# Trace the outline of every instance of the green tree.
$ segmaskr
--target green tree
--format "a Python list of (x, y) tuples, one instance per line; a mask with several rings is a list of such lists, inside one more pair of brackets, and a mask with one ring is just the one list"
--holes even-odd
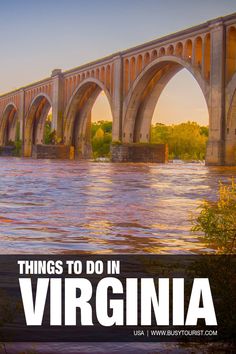
[(52, 114), (49, 114), (47, 117), (44, 128), (44, 144), (48, 145), (57, 143), (56, 142), (56, 134), (55, 129), (53, 132), (52, 129)]
[(112, 121), (101, 121), (101, 127), (105, 133), (112, 133)]
[[(194, 122), (189, 122), (170, 126), (159, 123), (151, 127), (151, 143), (163, 143), (168, 144), (169, 150), (169, 159), (178, 158), (185, 160), (203, 160), (205, 157), (206, 144), (208, 137), (208, 127), (203, 127)], [(108, 157), (110, 152), (110, 144), (112, 140), (112, 122), (102, 120), (97, 122), (93, 122), (91, 128), (91, 135), (94, 157)]]
[(17, 157), (21, 156), (22, 146), (22, 142), (20, 138), (20, 123), (18, 120), (16, 124), (15, 140), (13, 141), (8, 141), (7, 145), (12, 146), (13, 148), (13, 156), (17, 156)]
[(151, 143), (163, 143), (168, 144), (170, 158), (178, 158), (184, 160), (203, 160), (205, 157), (206, 144), (208, 137), (208, 128), (199, 126), (196, 122), (188, 122), (175, 125), (168, 126), (158, 123), (151, 127)]
[(112, 133), (112, 121), (108, 121), (100, 120), (102, 121), (93, 122), (91, 128), (91, 133), (92, 139), (96, 133), (96, 132), (100, 127), (104, 132), (105, 133)]
[(92, 124), (91, 130), (92, 146), (94, 158), (103, 157), (109, 157), (110, 151), (110, 145), (112, 141), (112, 122), (108, 121), (99, 121)]
[(192, 231), (203, 232), (206, 240), (208, 244), (216, 246), (219, 252), (228, 253), (236, 253), (235, 243), (236, 241), (236, 186), (233, 178), (231, 185), (223, 185), (221, 182), (219, 186), (218, 196), (217, 200), (212, 202), (212, 201), (205, 200), (200, 206), (201, 211), (199, 215), (192, 220), (193, 224)]

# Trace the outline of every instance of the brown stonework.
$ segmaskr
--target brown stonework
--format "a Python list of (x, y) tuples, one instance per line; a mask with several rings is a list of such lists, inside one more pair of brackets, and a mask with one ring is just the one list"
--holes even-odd
[(32, 157), (36, 159), (69, 159), (70, 157), (70, 148), (69, 146), (61, 145), (33, 145)]
[(14, 156), (14, 146), (1, 146), (0, 149), (0, 156)]
[(111, 144), (111, 162), (143, 162), (160, 163), (164, 163), (168, 162), (168, 146), (165, 144)]

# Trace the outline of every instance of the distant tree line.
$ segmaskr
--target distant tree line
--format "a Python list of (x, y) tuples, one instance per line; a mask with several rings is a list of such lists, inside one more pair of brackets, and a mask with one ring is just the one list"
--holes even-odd
[(194, 160), (205, 160), (206, 145), (208, 138), (208, 127), (204, 126), (201, 126), (195, 122), (188, 122), (175, 125), (166, 125), (159, 123), (157, 123), (151, 127), (151, 143), (163, 143), (168, 144), (169, 154), (169, 159)]
[[(189, 122), (172, 125), (166, 125), (161, 123), (157, 123), (151, 126), (151, 143), (166, 144), (168, 145), (169, 153), (169, 159), (194, 160), (205, 160), (206, 145), (208, 138), (208, 133), (209, 129), (205, 126), (201, 126), (195, 122)], [(91, 126), (91, 140), (94, 158), (103, 157), (110, 157), (110, 145), (112, 141), (112, 122), (102, 120), (97, 122), (93, 122)], [(45, 127), (44, 143), (47, 144), (55, 143), (55, 134), (51, 130), (51, 116), (49, 116), (46, 122)]]
[[(206, 145), (208, 137), (208, 127), (200, 125), (194, 122), (188, 122), (175, 125), (166, 125), (159, 123), (151, 126), (151, 143), (163, 143), (168, 144), (169, 152), (169, 159), (196, 160), (204, 160), (205, 157)], [(92, 130), (91, 134), (92, 142), (92, 146), (95, 158), (100, 157), (109, 157), (110, 151), (110, 145), (112, 141), (112, 122), (108, 121), (99, 121), (95, 123), (92, 123)]]

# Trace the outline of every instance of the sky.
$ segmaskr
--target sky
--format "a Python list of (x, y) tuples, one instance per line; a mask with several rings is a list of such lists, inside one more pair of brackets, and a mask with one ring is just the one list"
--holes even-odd
[[(0, 0), (0, 23), (1, 43), (0, 66), (0, 94), (49, 76), (54, 68), (69, 69), (100, 58), (110, 54), (201, 23), (214, 18), (236, 12), (236, 0), (230, 0), (116, 0), (42, 0), (38, 1), (26, 0)], [(205, 102), (197, 83), (187, 71), (183, 70), (171, 80), (160, 98), (155, 111), (154, 120), (169, 123), (190, 120), (198, 120), (201, 124), (208, 122), (208, 114)], [(105, 96), (101, 95), (98, 99), (93, 110), (94, 119), (105, 119), (110, 117), (109, 108)]]

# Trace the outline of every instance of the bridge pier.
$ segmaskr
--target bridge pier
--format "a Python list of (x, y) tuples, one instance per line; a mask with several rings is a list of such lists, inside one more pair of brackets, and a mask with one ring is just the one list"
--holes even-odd
[(205, 162), (206, 160), (206, 165), (219, 166), (221, 166), (225, 164), (224, 161), (224, 143), (221, 141), (211, 141), (209, 140), (207, 144)]
[(65, 145), (59, 144), (61, 145), (33, 145), (32, 150), (32, 157), (36, 159), (69, 159), (70, 157), (70, 147)]
[(61, 69), (56, 69), (52, 71), (52, 75), (51, 76), (53, 81), (52, 90), (52, 121), (52, 131), (56, 130), (56, 136), (57, 140), (61, 143), (63, 140), (63, 78), (62, 74)]
[(209, 140), (207, 145), (206, 156), (205, 160), (207, 165), (225, 165), (225, 159), (224, 157), (225, 153), (224, 134), (225, 130), (225, 32), (222, 20), (211, 23), (210, 29), (211, 27), (211, 56), (210, 75), (209, 100), (208, 104), (209, 110)]
[(168, 146), (165, 144), (150, 144), (146, 143), (124, 144), (119, 144), (115, 143), (111, 145), (111, 162), (137, 162), (164, 163), (168, 162)]
[(225, 165), (230, 166), (235, 166), (236, 156), (236, 146), (235, 139), (231, 139), (233, 140), (227, 140), (225, 143)]
[(25, 157), (31, 157), (32, 155), (32, 146), (30, 142), (26, 140), (25, 140), (23, 145), (22, 148), (22, 156)]
[(121, 140), (122, 138), (122, 74), (123, 70), (122, 65), (122, 60), (121, 56), (117, 56), (114, 60), (114, 88), (112, 100), (113, 102), (113, 114), (112, 135), (112, 140), (116, 142)]

